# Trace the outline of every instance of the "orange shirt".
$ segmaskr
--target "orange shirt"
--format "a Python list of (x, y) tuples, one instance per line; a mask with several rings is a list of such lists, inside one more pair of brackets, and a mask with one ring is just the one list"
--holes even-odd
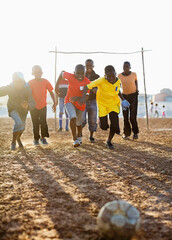
[(137, 76), (135, 72), (131, 72), (131, 74), (127, 76), (124, 76), (122, 73), (118, 74), (118, 78), (120, 79), (122, 84), (123, 94), (131, 94), (136, 92), (136, 85), (135, 81), (137, 80)]
[(47, 89), (50, 92), (52, 92), (53, 88), (50, 82), (46, 79), (42, 78), (41, 81), (36, 81), (38, 80), (33, 79), (28, 82), (32, 91), (32, 95), (36, 103), (36, 107), (37, 109), (41, 109), (45, 107), (47, 104)]

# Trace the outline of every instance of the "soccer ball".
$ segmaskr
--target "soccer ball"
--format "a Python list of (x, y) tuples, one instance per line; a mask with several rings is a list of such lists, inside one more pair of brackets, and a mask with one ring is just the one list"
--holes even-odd
[(121, 200), (116, 200), (118, 201), (114, 201), (106, 203), (101, 209), (98, 215), (97, 220), (97, 225), (100, 235), (106, 239), (125, 240), (130, 240), (133, 236), (139, 229), (141, 220), (140, 217), (139, 211), (133, 206), (129, 203), (125, 201)]

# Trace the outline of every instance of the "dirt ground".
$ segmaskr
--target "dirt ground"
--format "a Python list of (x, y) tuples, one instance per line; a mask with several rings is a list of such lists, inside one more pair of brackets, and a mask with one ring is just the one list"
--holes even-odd
[[(120, 199), (128, 201), (138, 208), (141, 214), (142, 221), (140, 232), (132, 239), (147, 240), (168, 240), (172, 239), (172, 191), (172, 147), (172, 119), (150, 119), (150, 131), (146, 131), (146, 119), (139, 119), (139, 125), (140, 129), (139, 140), (135, 141), (130, 140), (126, 141), (119, 136), (115, 136), (113, 141), (115, 146), (114, 150), (105, 149), (105, 141), (108, 133), (99, 129), (96, 134), (96, 143), (89, 143), (87, 126), (84, 130), (83, 145), (78, 148), (73, 148), (70, 132), (55, 133), (53, 129), (54, 127), (54, 119), (48, 119), (50, 134), (49, 145), (34, 147), (33, 143), (32, 126), (29, 118), (27, 122), (26, 130), (22, 138), (26, 149), (22, 150), (10, 151), (9, 149), (13, 124), (11, 118), (5, 119), (0, 118), (0, 124), (1, 131), (0, 138), (0, 239), (5, 240), (55, 240), (59, 239), (68, 240), (96, 240), (100, 239), (96, 229), (96, 218), (99, 211), (102, 206), (109, 201)], [(121, 131), (123, 125), (122, 120), (120, 120)]]

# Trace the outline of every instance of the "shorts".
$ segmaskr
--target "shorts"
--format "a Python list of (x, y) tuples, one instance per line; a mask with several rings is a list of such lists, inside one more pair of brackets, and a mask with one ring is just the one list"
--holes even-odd
[(101, 104), (98, 104), (98, 113), (99, 117), (103, 117), (106, 116), (111, 112), (116, 112), (118, 114), (120, 111), (120, 101), (116, 104), (112, 104), (108, 106), (108, 107)]
[(84, 112), (85, 111), (82, 111), (76, 108), (73, 104), (69, 102), (70, 103), (65, 104), (65, 107), (67, 112), (70, 119), (70, 120), (74, 118), (76, 118), (76, 124), (77, 126), (81, 126), (82, 124), (82, 120)]
[(14, 125), (13, 132), (24, 131), (25, 129), (25, 127), (26, 115), (21, 115), (16, 111), (14, 110), (10, 112), (9, 115), (14, 121), (15, 122)]

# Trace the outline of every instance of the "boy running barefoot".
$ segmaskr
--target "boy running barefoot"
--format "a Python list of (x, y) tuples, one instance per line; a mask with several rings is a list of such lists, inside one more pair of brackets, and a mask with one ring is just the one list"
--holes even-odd
[(0, 88), (0, 97), (8, 95), (8, 101), (7, 105), (8, 109), (9, 117), (11, 117), (14, 121), (13, 136), (11, 146), (11, 150), (15, 150), (16, 148), (16, 141), (18, 142), (19, 148), (23, 148), (23, 145), (20, 138), (25, 128), (25, 122), (28, 111), (29, 110), (34, 109), (35, 105), (35, 102), (32, 96), (32, 93), (30, 88), (28, 84), (25, 82), (23, 73), (19, 72), (15, 72), (13, 75), (13, 80), (11, 84)]
[(74, 147), (79, 147), (82, 142), (82, 119), (85, 108), (86, 107), (85, 102), (85, 97), (83, 97), (83, 91), (85, 86), (89, 83), (90, 83), (89, 79), (85, 77), (85, 67), (80, 64), (75, 67), (75, 71), (74, 74), (69, 73), (65, 72), (62, 72), (59, 77), (56, 84), (55, 90), (58, 95), (59, 91), (59, 84), (62, 79), (63, 78), (68, 80), (69, 85), (67, 94), (65, 98), (65, 106), (70, 119), (70, 126), (73, 138), (73, 143)]
[(109, 114), (110, 124), (110, 129), (106, 145), (109, 149), (114, 149), (112, 142), (111, 142), (115, 134), (120, 134), (119, 121), (118, 115), (120, 111), (120, 97), (122, 100), (122, 105), (123, 109), (127, 109), (129, 106), (129, 104), (124, 98), (120, 91), (120, 86), (121, 82), (120, 81), (116, 76), (116, 72), (113, 66), (109, 65), (105, 67), (105, 76), (102, 78), (96, 80), (87, 85), (87, 87), (84, 91), (84, 95), (87, 88), (90, 89), (96, 87), (98, 88), (97, 93), (97, 100), (99, 116), (100, 124), (100, 128), (103, 130), (107, 130), (109, 127), (108, 120), (108, 116)]
[[(47, 90), (48, 90), (53, 101), (53, 105), (52, 108), (54, 112), (56, 108), (56, 103), (52, 85), (50, 83), (47, 79), (42, 78), (42, 74), (43, 74), (41, 67), (39, 65), (35, 65), (32, 69), (32, 74), (35, 78), (31, 80), (28, 82), (31, 88), (33, 97), (36, 103), (36, 108), (30, 112), (33, 126), (34, 140), (34, 144), (35, 146), (39, 145), (39, 138), (41, 142), (41, 143), (45, 145), (48, 145), (47, 141), (45, 137), (49, 137), (48, 127), (46, 119), (47, 109), (47, 101), (46, 103), (47, 97)], [(41, 137), (39, 134), (39, 127), (41, 127)]]

